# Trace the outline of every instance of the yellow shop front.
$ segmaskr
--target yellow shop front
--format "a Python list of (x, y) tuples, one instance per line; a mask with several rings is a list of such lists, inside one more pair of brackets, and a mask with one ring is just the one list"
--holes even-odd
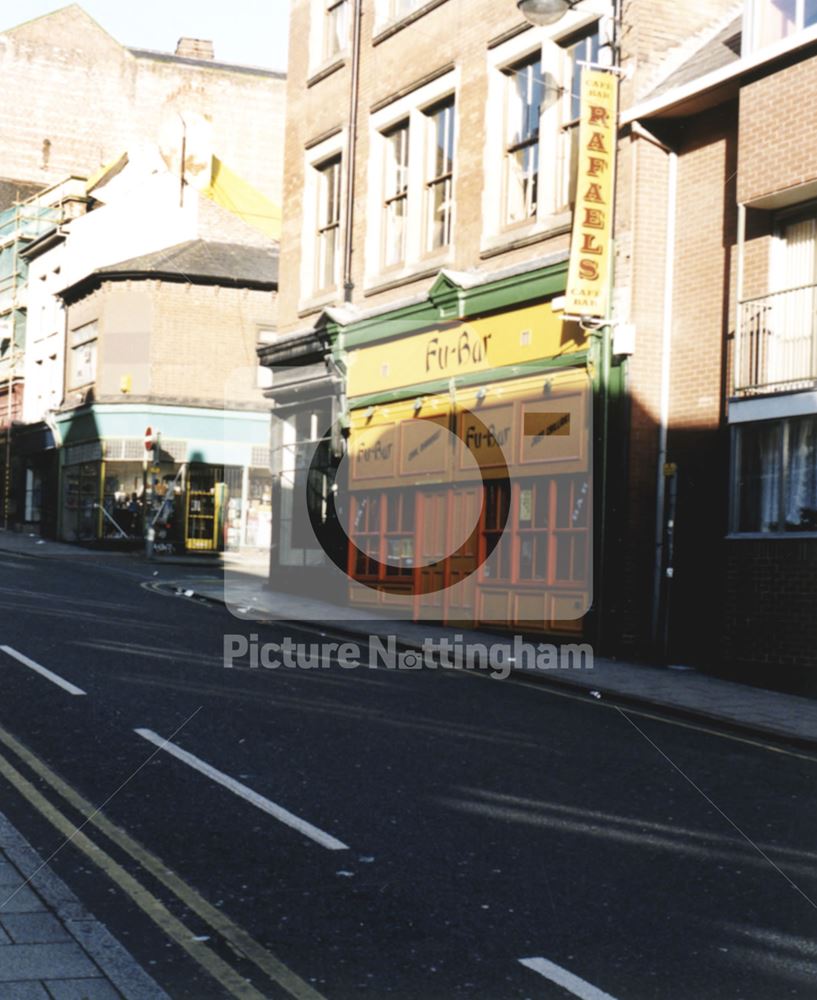
[(562, 324), (546, 304), (417, 333), (366, 347), (350, 355), (349, 552), (350, 600), (360, 607), (399, 608), (416, 619), (576, 633), (590, 602), (592, 554), (591, 426), (592, 396), (586, 365), (582, 363), (583, 332)]

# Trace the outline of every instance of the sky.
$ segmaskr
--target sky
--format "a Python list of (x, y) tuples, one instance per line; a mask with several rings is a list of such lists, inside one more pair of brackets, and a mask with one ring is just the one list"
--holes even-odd
[[(126, 46), (174, 52), (179, 37), (186, 36), (213, 40), (217, 61), (239, 63), (286, 71), (289, 0), (140, 0), (134, 3), (123, 0), (79, 0), (79, 5), (119, 42)], [(68, 5), (69, 0), (0, 0), (0, 31)]]

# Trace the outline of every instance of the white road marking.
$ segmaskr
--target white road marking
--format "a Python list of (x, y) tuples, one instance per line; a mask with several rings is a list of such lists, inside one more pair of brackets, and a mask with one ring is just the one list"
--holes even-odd
[(86, 692), (80, 688), (65, 680), (46, 668), (8, 646), (2, 645), (0, 650), (18, 661), (47, 679), (72, 695), (80, 695), (84, 696)]
[(214, 768), (199, 758), (164, 739), (149, 729), (135, 729), (137, 734), (245, 800), (329, 850), (348, 850), (348, 846), (332, 836), (257, 793), (248, 787)]
[(538, 973), (583, 1000), (615, 1000), (610, 994), (602, 991), (561, 967), (543, 957), (519, 959), (522, 965)]

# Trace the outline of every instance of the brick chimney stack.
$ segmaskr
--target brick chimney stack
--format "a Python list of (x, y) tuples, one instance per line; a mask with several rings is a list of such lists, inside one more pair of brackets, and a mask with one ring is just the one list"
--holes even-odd
[(212, 40), (205, 40), (186, 37), (181, 37), (178, 42), (175, 54), (182, 57), (204, 60), (214, 60), (214, 49)]

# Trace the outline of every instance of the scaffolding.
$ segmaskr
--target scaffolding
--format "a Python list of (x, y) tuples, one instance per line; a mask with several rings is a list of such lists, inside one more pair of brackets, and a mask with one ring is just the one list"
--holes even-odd
[(32, 242), (83, 212), (87, 201), (84, 178), (73, 176), (24, 200), (18, 201), (0, 213), (0, 432), (2, 473), (0, 503), (4, 528), (8, 527), (12, 484), (11, 457), (11, 433), (14, 422), (22, 418), (23, 364), (26, 342), (27, 287), (28, 265), (22, 251)]

